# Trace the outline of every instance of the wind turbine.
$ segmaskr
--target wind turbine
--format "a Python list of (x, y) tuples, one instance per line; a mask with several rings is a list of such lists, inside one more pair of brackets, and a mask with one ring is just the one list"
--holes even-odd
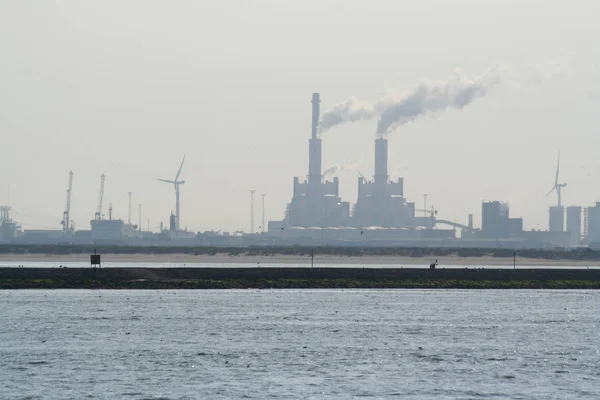
[(186, 156), (185, 153), (179, 169), (176, 175), (174, 180), (170, 180), (158, 179), (158, 181), (169, 183), (174, 185), (175, 192), (176, 196), (176, 231), (179, 231), (180, 223), (180, 201), (179, 186), (185, 183), (185, 181), (178, 181)]
[(546, 195), (546, 197), (556, 190), (558, 198), (558, 207), (561, 207), (561, 189), (567, 186), (567, 184), (565, 183), (558, 183), (559, 181), (560, 156), (560, 151), (558, 154), (557, 168), (555, 180), (555, 183), (553, 187)]

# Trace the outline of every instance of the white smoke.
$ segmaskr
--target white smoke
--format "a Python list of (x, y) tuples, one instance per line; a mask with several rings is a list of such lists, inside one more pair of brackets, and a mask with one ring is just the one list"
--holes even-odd
[(366, 102), (358, 100), (354, 97), (351, 97), (343, 102), (335, 105), (328, 111), (321, 116), (318, 126), (319, 132), (323, 132), (337, 125), (348, 122), (354, 122), (362, 120), (371, 120), (377, 116), (374, 106)]
[[(325, 169), (323, 173), (323, 177), (327, 177), (327, 176), (336, 174), (340, 172), (347, 171), (357, 171), (359, 165), (361, 161), (358, 162), (353, 162), (351, 161), (345, 164), (334, 164)], [(361, 160), (362, 160), (362, 154), (361, 156)]]
[(500, 75), (497, 69), (493, 69), (478, 78), (472, 79), (467, 78), (465, 74), (459, 71), (455, 72), (446, 81), (438, 81), (424, 80), (411, 91), (404, 94), (391, 93), (383, 97), (374, 104), (362, 101), (352, 97), (345, 101), (338, 104), (325, 113), (319, 122), (319, 129), (321, 133), (332, 127), (343, 123), (367, 120), (379, 119), (378, 134), (388, 134), (396, 127), (412, 121), (421, 116), (435, 116), (449, 108), (461, 109), (476, 99), (483, 96), (495, 85), (499, 83)]
[(407, 95), (385, 100), (387, 104), (383, 107), (383, 111), (379, 117), (377, 133), (384, 134), (390, 133), (395, 127), (406, 124), (423, 115), (434, 117), (448, 108), (461, 109), (476, 99), (484, 96), (493, 86), (499, 82), (499, 77), (498, 73), (487, 74), (472, 80), (467, 78), (462, 72), (455, 72), (447, 81), (423, 81)]

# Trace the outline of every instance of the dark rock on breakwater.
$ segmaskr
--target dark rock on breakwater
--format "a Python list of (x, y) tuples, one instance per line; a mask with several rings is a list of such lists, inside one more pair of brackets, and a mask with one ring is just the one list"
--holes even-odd
[(51, 289), (67, 288), (80, 289), (206, 289), (285, 288), (425, 288), (498, 289), (502, 288), (579, 289), (600, 289), (600, 269), (484, 269), (480, 268), (453, 269), (381, 268), (288, 268), (270, 267), (265, 268), (60, 268), (0, 268), (0, 289), (46, 288)]

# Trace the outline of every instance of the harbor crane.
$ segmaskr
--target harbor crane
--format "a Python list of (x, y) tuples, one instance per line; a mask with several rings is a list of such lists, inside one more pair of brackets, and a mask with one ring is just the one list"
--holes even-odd
[(69, 177), (67, 191), (66, 204), (65, 209), (63, 213), (63, 218), (61, 222), (62, 226), (63, 235), (67, 235), (67, 234), (71, 233), (72, 229), (70, 218), (71, 195), (72, 191), (73, 173), (71, 170), (69, 173)]
[(102, 218), (102, 213), (103, 197), (104, 193), (105, 175), (103, 174), (102, 173), (101, 178), (100, 187), (98, 199), (97, 209), (95, 215), (95, 220), (101, 220)]

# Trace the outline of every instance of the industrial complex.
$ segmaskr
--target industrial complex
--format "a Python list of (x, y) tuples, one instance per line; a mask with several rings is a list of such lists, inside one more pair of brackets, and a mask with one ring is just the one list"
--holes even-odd
[(24, 230), (11, 217), (11, 207), (0, 206), (0, 243), (33, 244), (97, 244), (149, 246), (161, 245), (262, 246), (298, 245), (313, 246), (420, 246), (445, 247), (544, 248), (566, 248), (583, 246), (600, 247), (600, 201), (591, 207), (571, 206), (564, 208), (560, 192), (568, 185), (559, 182), (560, 158), (558, 162), (554, 186), (548, 195), (556, 192), (558, 204), (549, 208), (549, 230), (523, 231), (523, 219), (510, 216), (508, 203), (500, 201), (486, 201), (481, 204), (481, 227), (473, 227), (473, 214), (466, 215), (464, 224), (438, 218), (438, 211), (433, 208), (416, 209), (415, 202), (406, 198), (404, 191), (404, 178), (390, 179), (388, 172), (388, 142), (386, 134), (378, 129), (374, 136), (374, 177), (370, 180), (357, 173), (358, 196), (353, 204), (340, 196), (338, 177), (327, 181), (322, 168), (322, 140), (319, 134), (320, 108), (320, 94), (315, 92), (312, 96), (312, 130), (309, 142), (308, 172), (307, 179), (293, 178), (292, 195), (280, 221), (269, 221), (265, 231), (264, 210), (265, 194), (262, 194), (262, 223), (260, 232), (254, 232), (254, 190), (251, 190), (251, 211), (250, 232), (192, 232), (181, 229), (180, 188), (185, 182), (179, 178), (185, 162), (185, 155), (173, 180), (158, 179), (173, 186), (175, 191), (175, 213), (170, 214), (168, 227), (162, 224), (159, 232), (144, 231), (141, 226), (141, 204), (138, 210), (139, 223), (131, 223), (131, 193), (129, 193), (129, 211), (127, 221), (113, 218), (111, 205), (107, 216), (103, 215), (103, 202), (105, 175), (101, 176), (97, 208), (88, 230), (75, 230), (70, 217), (70, 206), (74, 172), (69, 172), (66, 193), (66, 203), (60, 226), (55, 230)]

